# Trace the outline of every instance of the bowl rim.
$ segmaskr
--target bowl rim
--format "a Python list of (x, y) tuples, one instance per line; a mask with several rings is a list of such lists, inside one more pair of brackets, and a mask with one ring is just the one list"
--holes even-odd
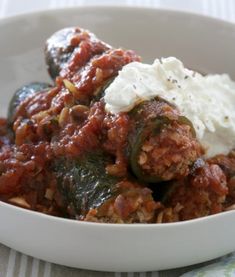
[[(165, 14), (169, 16), (178, 15), (181, 17), (189, 17), (196, 20), (200, 20), (221, 26), (235, 30), (235, 23), (211, 16), (189, 11), (183, 11), (176, 9), (170, 9), (155, 7), (143, 6), (121, 5), (115, 4), (109, 5), (104, 4), (100, 5), (79, 5), (71, 7), (63, 7), (44, 10), (22, 13), (16, 15), (12, 15), (0, 18), (0, 29), (5, 24), (12, 24), (27, 17), (27, 19), (44, 16), (52, 16), (56, 14), (73, 12), (76, 10), (82, 10), (90, 12), (102, 11), (103, 10), (110, 11), (114, 10), (124, 12), (138, 12), (143, 11), (145, 12)], [(235, 212), (235, 210), (226, 211), (216, 214), (202, 217), (194, 219), (177, 222), (167, 223), (133, 223), (129, 224), (119, 223), (104, 223), (88, 222), (54, 216), (31, 210), (26, 209), (4, 202), (0, 200), (0, 207), (10, 209), (11, 212), (19, 212), (24, 214), (27, 216), (35, 216), (41, 219), (61, 223), (65, 223), (71, 226), (76, 224), (76, 226), (81, 225), (99, 228), (103, 227), (108, 228), (119, 228), (124, 229), (128, 228), (140, 229), (161, 228), (161, 229), (174, 227), (179, 228), (188, 225), (203, 223), (214, 220), (221, 217), (226, 217)]]
[(57, 13), (66, 12), (72, 12), (75, 10), (85, 10), (89, 11), (106, 10), (113, 10), (128, 11), (128, 12), (132, 11), (136, 12), (141, 10), (145, 12), (156, 12), (163, 13), (171, 15), (175, 15), (177, 14), (181, 16), (192, 17), (199, 19), (200, 18), (206, 21), (215, 23), (220, 24), (226, 25), (233, 28), (235, 27), (235, 22), (230, 21), (212, 16), (204, 14), (200, 14), (199, 12), (190, 11), (186, 11), (178, 9), (167, 8), (157, 7), (153, 7), (142, 5), (135, 6), (133, 5), (128, 5), (120, 4), (122, 5), (116, 4), (101, 4), (97, 5), (93, 4), (89, 5), (83, 4), (85, 5), (78, 5), (70, 7), (60, 7), (47, 9), (43, 9), (35, 11), (24, 12), (17, 14), (10, 15), (4, 16), (0, 18), (0, 25), (7, 23), (11, 23), (17, 20), (33, 17), (43, 16), (44, 15), (49, 16)]

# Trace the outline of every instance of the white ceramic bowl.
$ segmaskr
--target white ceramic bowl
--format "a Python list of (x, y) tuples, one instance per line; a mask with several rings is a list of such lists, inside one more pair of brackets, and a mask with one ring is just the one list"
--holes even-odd
[[(63, 27), (76, 25), (89, 29), (102, 39), (112, 45), (136, 50), (142, 56), (144, 61), (152, 61), (155, 57), (168, 56), (175, 56), (181, 59), (187, 66), (203, 72), (220, 73), (227, 72), (235, 80), (235, 26), (225, 22), (197, 15), (163, 10), (139, 8), (95, 7), (86, 7), (37, 13), (5, 19), (0, 22), (0, 81), (1, 85), (0, 96), (1, 114), (5, 115), (9, 100), (14, 91), (23, 84), (33, 81), (45, 81), (49, 78), (46, 71), (43, 54), (44, 42), (53, 32)], [(69, 266), (96, 270), (117, 271), (150, 271), (184, 266), (212, 259), (235, 250), (235, 212), (229, 212), (186, 222), (167, 224), (143, 224), (123, 225), (87, 223), (53, 217), (25, 210), (0, 202), (0, 242), (17, 250), (44, 260)]]

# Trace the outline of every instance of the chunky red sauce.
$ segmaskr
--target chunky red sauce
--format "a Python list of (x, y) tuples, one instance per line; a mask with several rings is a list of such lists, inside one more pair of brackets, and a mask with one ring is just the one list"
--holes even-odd
[[(68, 68), (64, 69), (56, 81), (56, 87), (51, 89), (48, 93), (38, 93), (26, 99), (17, 107), (13, 129), (15, 138), (11, 145), (7, 135), (5, 118), (0, 120), (0, 167), (1, 171), (0, 182), (0, 199), (32, 209), (38, 210), (53, 214), (58, 212), (62, 201), (56, 191), (54, 178), (50, 171), (50, 161), (60, 156), (76, 157), (87, 151), (90, 151), (102, 145), (100, 138), (105, 135), (103, 130), (105, 115), (104, 105), (102, 101), (90, 104), (92, 98), (98, 94), (100, 89), (107, 81), (118, 73), (122, 66), (132, 61), (138, 61), (139, 57), (132, 51), (127, 51), (119, 49), (113, 49), (96, 39), (89, 39), (89, 34), (82, 34), (81, 37), (70, 39), (74, 47), (80, 42), (80, 47), (71, 60)], [(15, 199), (20, 195), (27, 203)], [(47, 193), (49, 190), (49, 198)]]

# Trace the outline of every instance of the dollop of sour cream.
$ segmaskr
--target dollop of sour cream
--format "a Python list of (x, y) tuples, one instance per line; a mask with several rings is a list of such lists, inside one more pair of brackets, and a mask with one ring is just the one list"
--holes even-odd
[(226, 154), (235, 147), (235, 84), (227, 74), (218, 75), (210, 75), (204, 76), (198, 73), (185, 68), (181, 61), (173, 57), (156, 59), (153, 64), (146, 64), (138, 62), (133, 62), (124, 66), (115, 79), (105, 91), (106, 110), (113, 114), (130, 111), (136, 105), (142, 101), (151, 99), (158, 96), (175, 105), (181, 112), (181, 114), (188, 118), (192, 123), (196, 132), (197, 138), (204, 147), (206, 151), (206, 157), (211, 157), (217, 154)]

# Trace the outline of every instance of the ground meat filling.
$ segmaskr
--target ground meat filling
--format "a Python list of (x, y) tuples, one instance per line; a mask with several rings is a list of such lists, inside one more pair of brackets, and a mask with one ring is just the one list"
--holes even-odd
[(206, 216), (224, 211), (224, 205), (228, 192), (228, 187), (226, 177), (225, 175), (219, 166), (215, 164), (207, 164), (207, 163), (201, 167), (197, 168), (194, 173), (187, 178), (172, 185), (164, 202), (166, 207), (163, 211), (160, 212), (157, 218), (157, 222), (169, 222), (187, 220)]
[(105, 223), (154, 223), (156, 211), (162, 208), (161, 202), (155, 202), (152, 197), (152, 191), (145, 187), (141, 187), (140, 185), (126, 181), (124, 181), (118, 184), (122, 192), (102, 205), (102, 206), (97, 209), (93, 209), (89, 211), (85, 219), (85, 221), (101, 222)]
[(156, 176), (160, 176), (164, 180), (179, 179), (189, 174), (190, 168), (192, 164), (197, 158), (201, 154), (202, 150), (200, 145), (197, 140), (193, 137), (191, 127), (188, 125), (173, 121), (172, 123), (163, 127), (158, 135), (147, 138), (143, 144), (140, 153), (138, 157), (138, 161), (139, 165), (146, 174)]
[(235, 208), (235, 160), (235, 151), (233, 150), (227, 155), (218, 155), (208, 160), (207, 162), (211, 164), (216, 164), (220, 166), (226, 176), (228, 184), (228, 191), (229, 191), (224, 204), (224, 209), (227, 210), (234, 210)]

